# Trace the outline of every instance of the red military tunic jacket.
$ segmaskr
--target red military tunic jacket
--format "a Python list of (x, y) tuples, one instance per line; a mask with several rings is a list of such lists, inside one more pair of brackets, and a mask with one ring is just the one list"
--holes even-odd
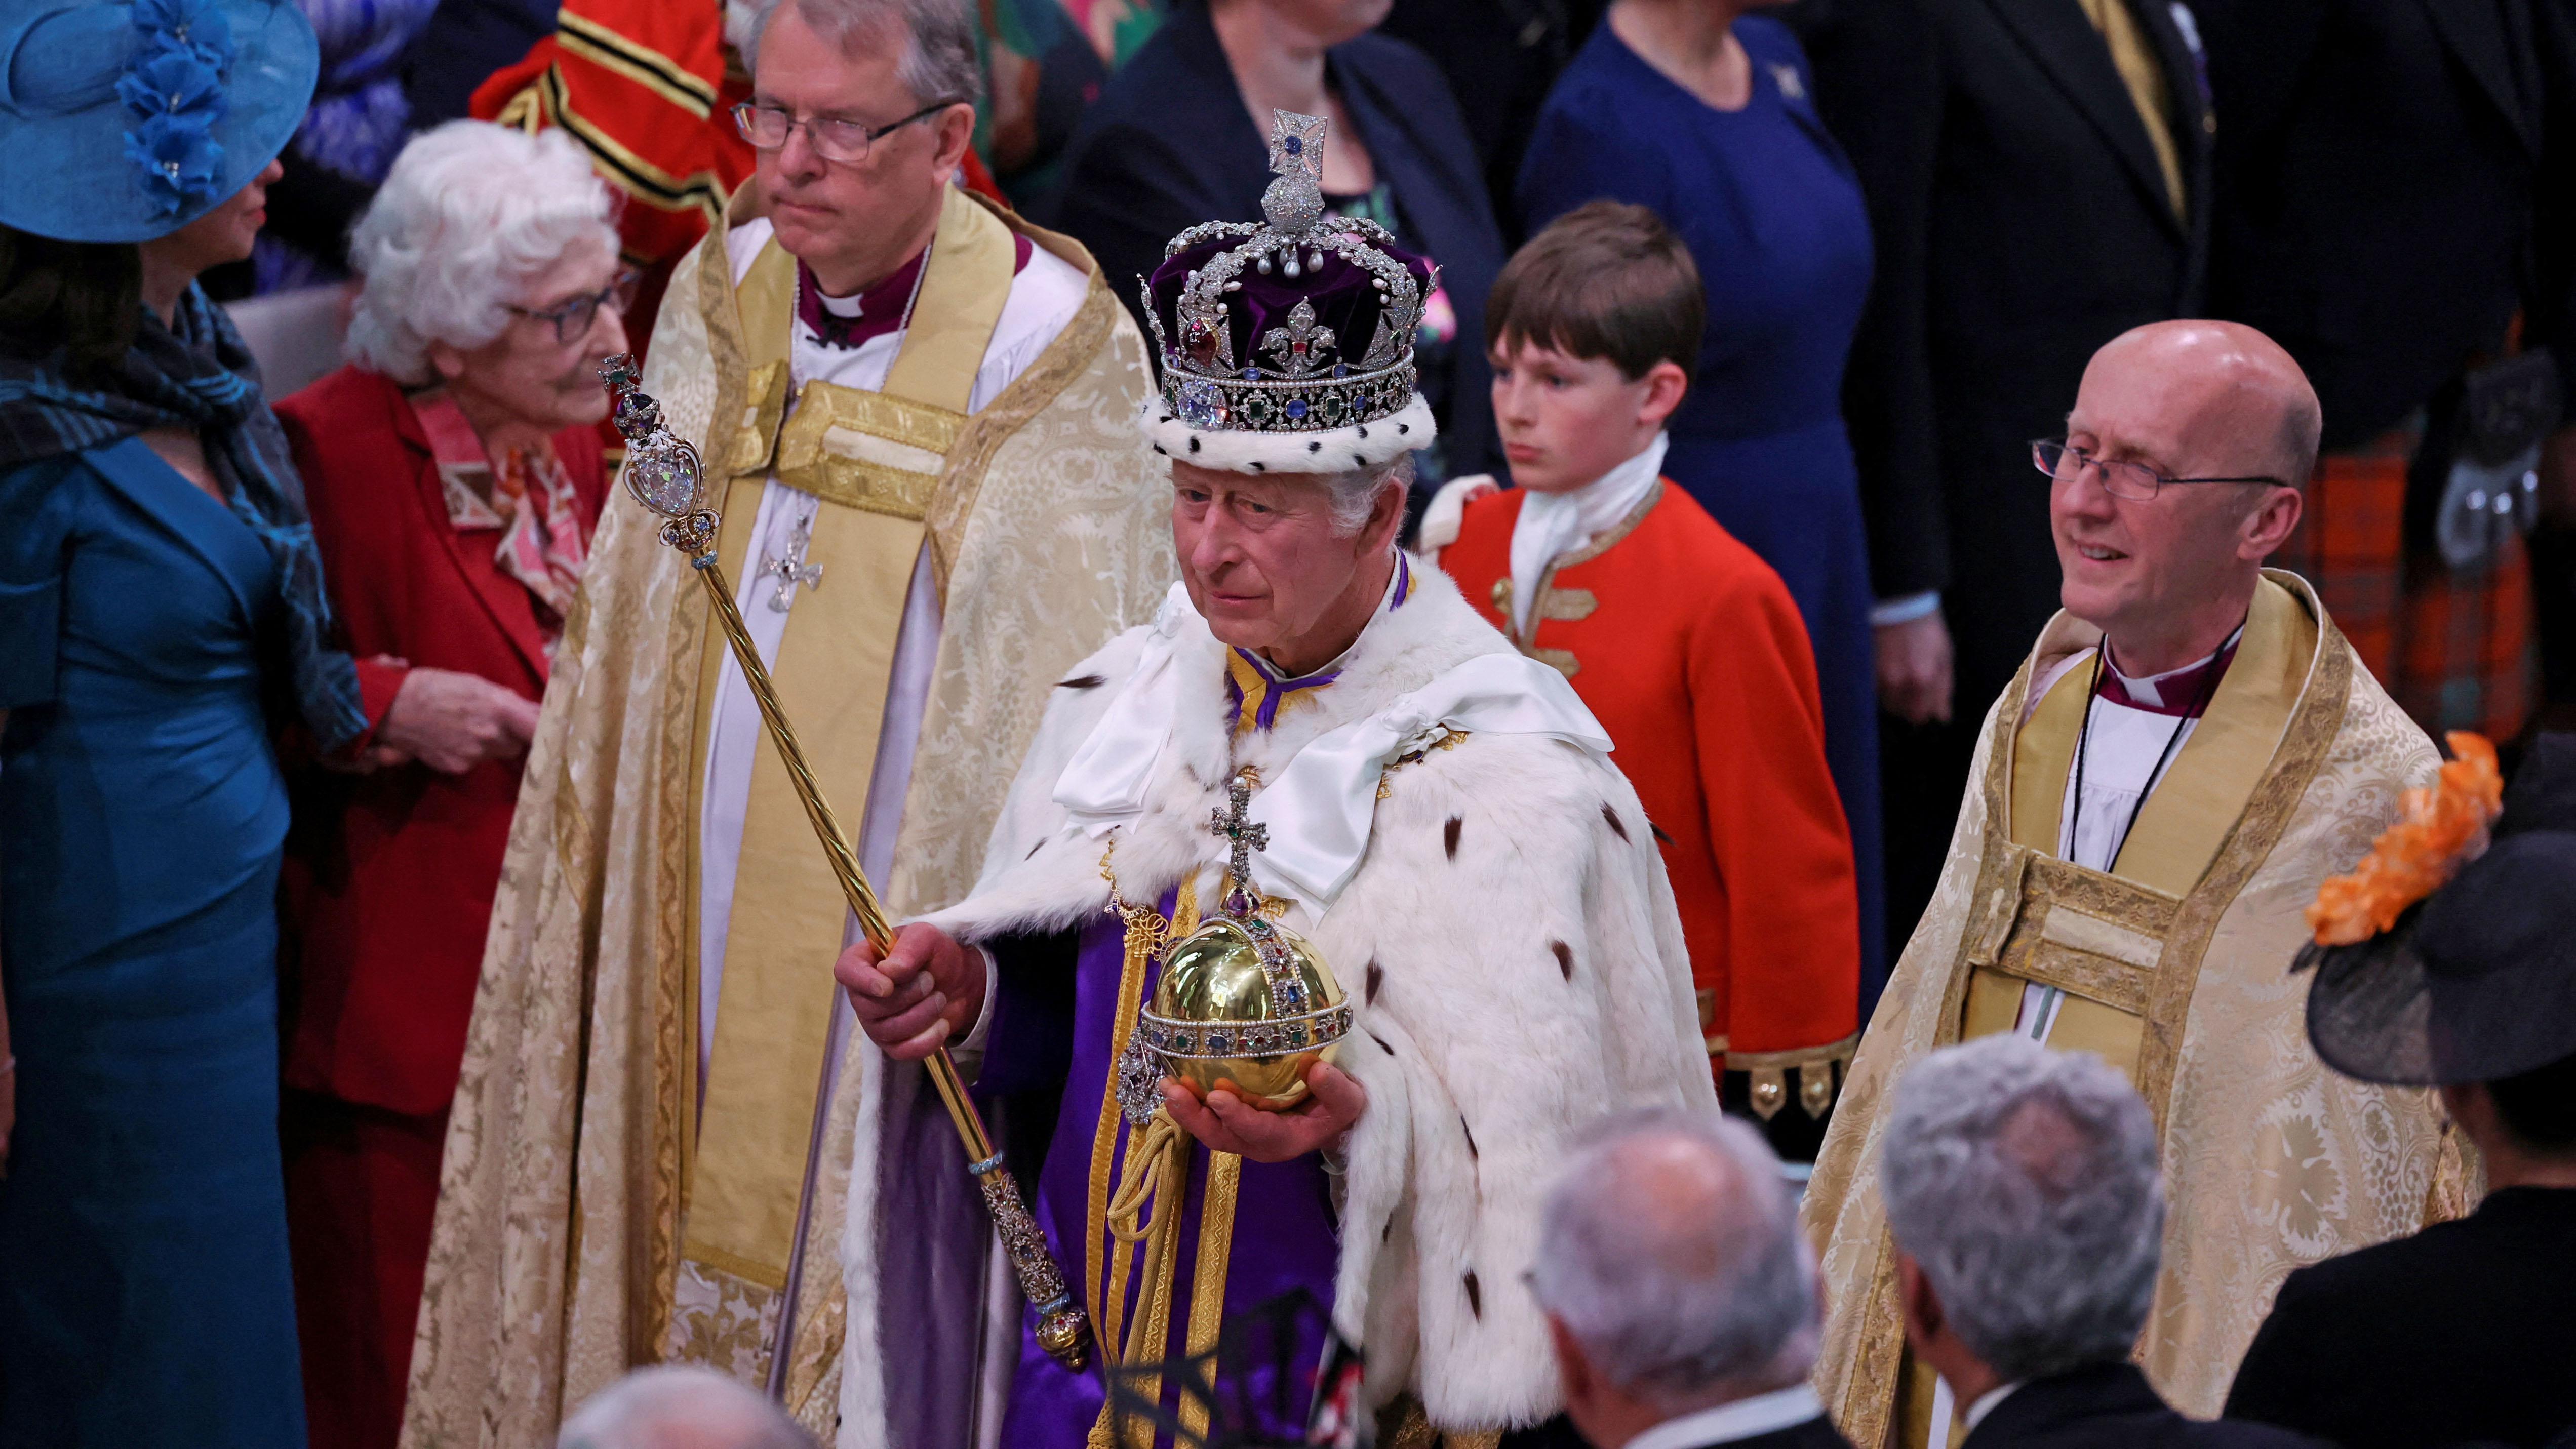
[[(1781, 1104), (1784, 1068), (1798, 1067), (1807, 1102), (1819, 1115), (1832, 1093), (1832, 1061), (1847, 1060), (1857, 1026), (1859, 927), (1852, 844), (1824, 754), (1822, 713), (1812, 648), (1794, 602), (1775, 572), (1668, 479), (1626, 520), (1556, 563), (1528, 612), (1522, 650), (1561, 669), (1605, 728), (1655, 827), (1680, 910), (1710, 1051), (1732, 1069), (1754, 1072), (1754, 1105), (1767, 1115)], [(1510, 488), (1467, 505), (1458, 538), (1439, 560), (1488, 620), (1511, 636), (1510, 540), (1525, 494)]]
[[(287, 1085), (415, 1116), (445, 1111), (455, 1090), (491, 912), (524, 760), (485, 761), (453, 777), (416, 762), (363, 775), (302, 771), (287, 870)], [(400, 386), (381, 375), (344, 366), (277, 404), (305, 489), (330, 598), (358, 665), (370, 720), (380, 720), (405, 671), (377, 657), (478, 675), (533, 699), (542, 698), (550, 663), (529, 588), (498, 566), (493, 532), (458, 533), (451, 520), (430, 443)], [(576, 426), (551, 440), (576, 490), (584, 526), (595, 526), (607, 480), (595, 432)]]

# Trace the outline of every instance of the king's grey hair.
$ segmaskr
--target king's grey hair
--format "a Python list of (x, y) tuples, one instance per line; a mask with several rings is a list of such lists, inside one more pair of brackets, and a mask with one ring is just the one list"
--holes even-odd
[(588, 1400), (562, 1424), (557, 1449), (814, 1449), (814, 1440), (763, 1394), (720, 1373), (695, 1365), (672, 1365), (634, 1370)]
[(1406, 453), (1382, 463), (1333, 474), (1308, 475), (1328, 487), (1332, 522), (1336, 532), (1343, 536), (1355, 535), (1365, 529), (1378, 495), (1392, 487), (1400, 493), (1408, 489), (1415, 475), (1412, 454)]
[[(1631, 1396), (1674, 1410), (1730, 1388), (1742, 1395), (1795, 1384), (1812, 1368), (1822, 1330), (1813, 1258), (1796, 1224), (1796, 1211), (1775, 1154), (1752, 1126), (1715, 1114), (1660, 1107), (1614, 1116), (1569, 1162), (1547, 1198), (1531, 1287), (1540, 1305), (1563, 1325), (1602, 1374)], [(1671, 1149), (1676, 1146), (1721, 1165), (1721, 1184), (1713, 1190), (1676, 1184)]]
[(761, 37), (781, 4), (796, 4), (805, 22), (827, 41), (849, 54), (874, 44), (892, 27), (907, 38), (896, 73), (921, 106), (957, 99), (980, 105), (982, 94), (982, 73), (976, 24), (969, 0), (769, 0), (756, 6), (742, 50), (747, 66), (755, 69)]
[(2153, 1119), (2144, 1102), (2120, 1075), (2091, 1054), (2058, 1054), (2008, 1032), (1929, 1054), (1900, 1079), (1885, 1137), (1882, 1184), (1886, 1215), (1898, 1247), (1918, 1261), (1960, 1341), (2006, 1382), (2024, 1381), (2127, 1357), (2148, 1315), (2158, 1273), (2165, 1208)]

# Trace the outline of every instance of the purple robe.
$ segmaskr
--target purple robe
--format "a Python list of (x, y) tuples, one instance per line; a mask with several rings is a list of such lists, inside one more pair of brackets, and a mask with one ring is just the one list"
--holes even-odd
[[(1085, 1243), (1092, 1146), (1102, 1102), (1111, 1085), (1117, 999), (1124, 962), (1123, 922), (1102, 912), (1079, 929), (1071, 1021), (1003, 984), (988, 1037), (985, 1083), (1009, 1091), (1022, 1071), (1011, 1064), (1068, 1060), (1061, 1104), (1033, 1208), (1078, 1296), (1091, 1259)], [(1301, 1286), (1329, 1309), (1338, 1254), (1337, 1228), (1319, 1156), (1310, 1154), (1282, 1164), (1242, 1163), (1224, 1299), (1228, 1318)], [(1105, 1390), (1097, 1371), (1069, 1374), (1035, 1344), (1033, 1316), (1024, 1312), (1020, 1355), (1009, 1396), (1001, 1442), (1017, 1449), (1080, 1449), (1101, 1410)], [(1178, 1237), (1167, 1359), (1184, 1354), (1210, 1153), (1193, 1142), (1185, 1211)], [(1323, 1340), (1316, 1333), (1297, 1347), (1298, 1382), (1286, 1396), (1300, 1422), (1263, 1427), (1297, 1438)], [(1276, 1385), (1219, 1381), (1220, 1403), (1268, 1403)], [(1129, 1298), (1122, 1324), (1133, 1315), (1144, 1246), (1121, 1244), (1104, 1232), (1104, 1250), (1129, 1254)], [(1109, 1181), (1115, 1191), (1129, 1132), (1121, 1116)], [(1143, 998), (1149, 1000), (1162, 963), (1148, 962)], [(1167, 919), (1174, 903), (1168, 891), (1160, 902)], [(1172, 1384), (1165, 1380), (1164, 1404), (1174, 1404)], [(1096, 1332), (1102, 1316), (1091, 1309)]]

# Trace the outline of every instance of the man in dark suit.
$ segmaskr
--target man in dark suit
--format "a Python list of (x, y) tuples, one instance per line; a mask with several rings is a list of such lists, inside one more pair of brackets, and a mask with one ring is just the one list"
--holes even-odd
[[(1323, 181), (1328, 207), (1369, 212), (1405, 245), (1438, 264), (1453, 326), (1442, 326), (1437, 306), (1426, 308), (1426, 329), (1447, 336), (1416, 340), (1421, 389), (1439, 420), (1440, 477), (1424, 475), (1422, 497), (1444, 477), (1501, 470), (1480, 321), (1484, 299), (1502, 263), (1502, 246), (1474, 144), (1439, 68), (1410, 44), (1367, 32), (1385, 13), (1384, 3), (1294, 7), (1271, 0), (1179, 0), (1157, 33), (1112, 77), (1069, 146), (1054, 224), (1084, 244), (1144, 327), (1137, 280), (1161, 262), (1167, 239), (1210, 218), (1258, 219), (1269, 182), (1267, 141), (1272, 107), (1332, 117)], [(1370, 179), (1339, 196), (1337, 147), (1348, 157), (1365, 156)]]
[(1547, 1202), (1530, 1286), (1548, 1315), (1569, 1422), (1596, 1449), (1849, 1449), (1807, 1384), (1821, 1330), (1820, 1282), (1776, 1158), (1761, 1134), (1737, 1119), (1658, 1108), (1616, 1119), (1565, 1167)]
[[(2300, 529), (2275, 561), (2310, 578), (2346, 636), (2399, 703), (2429, 731), (2470, 728), (2509, 738), (2530, 712), (2532, 585), (2543, 584), (2543, 620), (2567, 614), (2563, 563), (2555, 611), (2548, 588), (2528, 567), (2515, 524), (2534, 512), (2524, 483), (2576, 377), (2576, 19), (2564, 0), (2197, 0), (2219, 122), (2212, 159), (2211, 314), (2255, 325), (2291, 351), (2318, 390), (2327, 450)], [(2546, 377), (2479, 370), (2520, 346)], [(2518, 392), (2524, 406), (2472, 402)]]
[(2028, 441), (2059, 433), (2089, 357), (2128, 328), (2199, 312), (2206, 252), (2209, 115), (2190, 10), (2168, 0), (1802, 0), (1787, 13), (1810, 53), (1819, 112), (1851, 156), (1872, 214), (1877, 272), (1846, 375), (1845, 410), (1864, 490), (1877, 634), (1891, 956), (1902, 947), (1933, 890), (1950, 838), (1980, 719), (2059, 603), (2045, 480), (2028, 467)]
[(2009, 1032), (1931, 1053), (1901, 1078), (1886, 1135), (1881, 1182), (1896, 1248), (1900, 1305), (1914, 1358), (1940, 1375), (1929, 1422), (1942, 1444), (1954, 1410), (1968, 1427), (1964, 1449), (2307, 1449), (2310, 1441), (2268, 1425), (2190, 1421), (2165, 1404), (2129, 1356), (2149, 1313), (2160, 1266), (2165, 1213), (2156, 1125), (2144, 1102), (2119, 1073), (2091, 1054), (2058, 1054)]
[(2516, 778), (2488, 852), (2466, 865), (2409, 920), (2370, 941), (2307, 952), (2316, 972), (2308, 1010), (2310, 1040), (2329, 1066), (2369, 1081), (2435, 1086), (2484, 1168), (2489, 1193), (2472, 1216), (2292, 1272), (2237, 1373), (2226, 1412), (2330, 1438), (2348, 1449), (2430, 1449), (2471, 1441), (2536, 1448), (2576, 1429), (2576, 735), (2542, 735)]

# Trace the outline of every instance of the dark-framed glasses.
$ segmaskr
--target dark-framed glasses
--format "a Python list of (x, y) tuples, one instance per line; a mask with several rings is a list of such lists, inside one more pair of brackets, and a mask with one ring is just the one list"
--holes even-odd
[(2031, 441), (2032, 458), (2039, 472), (2057, 479), (2091, 467), (2101, 488), (2113, 497), (2135, 501), (2150, 501), (2164, 485), (2241, 483), (2292, 486), (2273, 476), (2217, 477), (2173, 477), (2140, 463), (2104, 459), (2061, 440), (2040, 439)]
[(858, 121), (828, 116), (798, 119), (782, 108), (746, 101), (733, 106), (732, 113), (742, 137), (761, 152), (783, 149), (791, 133), (800, 127), (805, 130), (810, 147), (825, 161), (840, 164), (856, 164), (865, 161), (875, 141), (901, 128), (966, 102), (958, 99), (940, 100), (898, 120), (875, 126)]
[(551, 324), (558, 344), (569, 346), (588, 336), (601, 307), (612, 307), (623, 316), (632, 302), (639, 273), (627, 270), (621, 273), (606, 287), (596, 292), (574, 295), (541, 310), (506, 304), (507, 310), (516, 315)]

